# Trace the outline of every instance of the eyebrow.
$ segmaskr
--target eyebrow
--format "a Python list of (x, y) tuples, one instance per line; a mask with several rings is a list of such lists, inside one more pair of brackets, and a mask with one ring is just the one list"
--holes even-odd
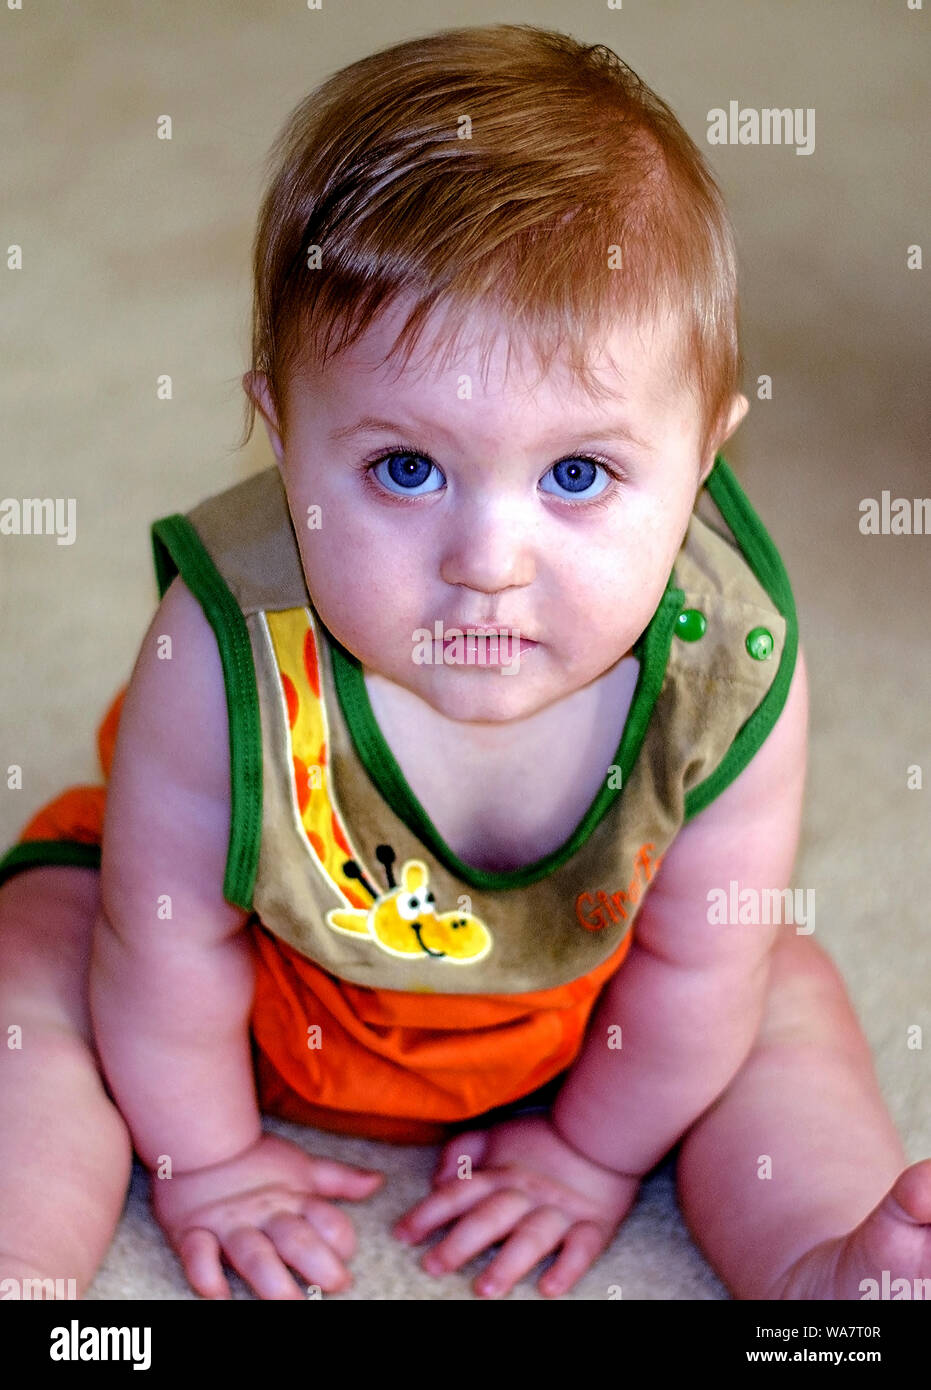
[[(330, 438), (335, 441), (350, 437), (359, 433), (381, 431), (399, 434), (411, 433), (410, 427), (405, 427), (389, 420), (376, 417), (366, 416), (353, 425), (347, 426), (332, 432)], [(424, 422), (415, 426), (419, 430), (431, 430), (435, 433), (442, 434), (451, 439), (455, 437), (441, 425)]]
[[(625, 440), (649, 452), (653, 446), (638, 436), (625, 421), (615, 421), (590, 430), (586, 428), (576, 430), (560, 425), (546, 437), (608, 439)], [(379, 417), (365, 416), (354, 424), (333, 431), (329, 437), (334, 441), (340, 441), (362, 433), (381, 431), (402, 435), (411, 432), (410, 428)], [(456, 436), (440, 424), (428, 421), (417, 424), (416, 429), (442, 435), (453, 442)]]

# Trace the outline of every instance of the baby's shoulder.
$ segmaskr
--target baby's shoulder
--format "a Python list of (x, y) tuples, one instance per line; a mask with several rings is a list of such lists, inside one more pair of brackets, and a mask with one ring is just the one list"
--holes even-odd
[(202, 607), (179, 575), (170, 583), (142, 641), (124, 706), (121, 727), (128, 718), (128, 736), (136, 743), (135, 754), (160, 771), (179, 793), (212, 799), (229, 798), (229, 743), (227, 706), (222, 665), (215, 635)]
[(807, 766), (809, 707), (808, 679), (804, 654), (800, 644), (788, 696), (773, 729), (741, 773), (709, 805), (679, 831), (663, 857), (662, 868), (651, 888), (637, 923), (638, 940), (664, 958), (693, 966), (731, 958), (739, 952), (754, 957), (767, 949), (773, 937), (762, 931), (740, 934), (709, 931), (711, 894), (728, 890), (732, 883), (755, 890), (780, 891), (790, 880), (799, 841)]
[(230, 824), (229, 721), (222, 664), (216, 638), (201, 605), (179, 576), (170, 583), (143, 639), (124, 701), (108, 786), (102, 869), (106, 878), (132, 879), (134, 891), (164, 893), (166, 883), (214, 898), (223, 883)]

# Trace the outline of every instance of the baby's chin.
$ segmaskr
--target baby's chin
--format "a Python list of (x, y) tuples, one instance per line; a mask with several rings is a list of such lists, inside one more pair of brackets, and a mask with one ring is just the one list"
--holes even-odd
[[(404, 671), (401, 682), (407, 690), (437, 714), (450, 720), (466, 724), (503, 725), (526, 720), (574, 692), (570, 682), (553, 680), (540, 671), (531, 672), (529, 659), (523, 659), (509, 674), (506, 666), (482, 669), (450, 666), (420, 667), (416, 672)], [(389, 680), (398, 680), (397, 676), (388, 676)]]

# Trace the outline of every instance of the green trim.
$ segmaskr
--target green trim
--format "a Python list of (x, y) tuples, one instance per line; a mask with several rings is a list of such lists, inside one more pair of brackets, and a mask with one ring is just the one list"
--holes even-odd
[(718, 509), (733, 533), (748, 564), (786, 622), (786, 638), (778, 670), (769, 689), (757, 708), (743, 724), (722, 762), (711, 775), (686, 794), (684, 823), (688, 822), (720, 794), (748, 764), (767, 738), (783, 709), (793, 677), (798, 647), (797, 615), (790, 582), (777, 548), (722, 455), (718, 455), (705, 484)]
[(621, 786), (613, 789), (604, 782), (581, 822), (565, 843), (538, 861), (509, 872), (489, 872), (469, 865), (457, 857), (442, 838), (404, 776), (378, 726), (366, 691), (362, 664), (323, 628), (331, 653), (336, 693), (357, 753), (374, 785), (399, 817), (450, 871), (473, 887), (494, 890), (526, 887), (557, 869), (579, 850), (595, 829), (629, 780), (664, 680), (675, 623), (684, 601), (684, 592), (674, 586), (673, 575), (649, 625), (633, 648), (640, 662), (640, 672), (625, 726), (613, 762), (621, 767)]
[(228, 705), (231, 777), (231, 823), (223, 893), (228, 902), (251, 911), (261, 838), (263, 790), (262, 750), (258, 691), (250, 638), (243, 613), (192, 523), (185, 516), (176, 513), (152, 523), (151, 532), (156, 574), (161, 597), (177, 572), (200, 603), (218, 641)]
[(34, 867), (57, 866), (88, 867), (99, 870), (101, 859), (100, 845), (63, 839), (37, 839), (16, 843), (0, 860), (0, 885), (19, 871)]

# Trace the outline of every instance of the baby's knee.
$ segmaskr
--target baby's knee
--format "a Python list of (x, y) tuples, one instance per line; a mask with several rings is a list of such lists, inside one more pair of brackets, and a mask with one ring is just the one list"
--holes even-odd
[(23, 1019), (40, 1020), (91, 1044), (91, 1025), (87, 994), (91, 939), (98, 906), (97, 876), (86, 870), (42, 868), (18, 874), (0, 888), (0, 1021), (6, 1031), (9, 1048), (9, 1028), (22, 1025)]
[(828, 992), (839, 990), (845, 993), (843, 981), (833, 959), (812, 937), (783, 929), (772, 951), (771, 962), (770, 986), (814, 991), (821, 990)]
[(781, 936), (773, 950), (765, 1009), (756, 1046), (782, 1042), (810, 1042), (822, 1045), (855, 1046), (865, 1045), (840, 972), (828, 953), (809, 937), (787, 932)]

